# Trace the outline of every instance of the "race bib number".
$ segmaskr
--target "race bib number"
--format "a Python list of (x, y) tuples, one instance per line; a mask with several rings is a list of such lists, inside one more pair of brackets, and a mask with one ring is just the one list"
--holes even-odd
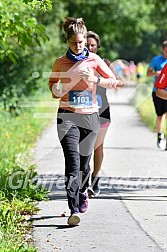
[(69, 94), (69, 102), (71, 107), (81, 108), (88, 107), (92, 106), (92, 92), (90, 91), (70, 91)]

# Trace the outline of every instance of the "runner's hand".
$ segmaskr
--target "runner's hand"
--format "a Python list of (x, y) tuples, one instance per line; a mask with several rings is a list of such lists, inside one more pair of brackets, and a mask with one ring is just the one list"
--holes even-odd
[(55, 84), (57, 83), (53, 84), (52, 89), (52, 94), (53, 98), (57, 98), (57, 99), (62, 97), (62, 92), (57, 84)]
[(126, 84), (125, 83), (122, 79), (118, 79), (115, 81), (116, 87), (115, 86), (116, 90), (118, 87), (122, 87)]
[(85, 70), (79, 71), (79, 75), (88, 85), (88, 86), (92, 88), (93, 84), (97, 82), (97, 76), (95, 76), (94, 71), (89, 68), (86, 68), (89, 70)]

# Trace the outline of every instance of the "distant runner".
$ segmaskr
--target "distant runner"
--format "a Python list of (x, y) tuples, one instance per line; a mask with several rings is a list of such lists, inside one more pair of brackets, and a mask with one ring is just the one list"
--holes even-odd
[(157, 81), (158, 77), (161, 72), (162, 68), (164, 67), (167, 62), (167, 41), (164, 41), (162, 44), (162, 55), (157, 56), (153, 57), (153, 58), (151, 61), (147, 71), (147, 76), (152, 77), (154, 77), (154, 82), (152, 96), (156, 114), (157, 116), (156, 122), (157, 138), (157, 145), (158, 147), (163, 149), (164, 142), (165, 138), (163, 131), (163, 115), (167, 113), (167, 101), (163, 99), (162, 99), (156, 95), (156, 89), (155, 82)]

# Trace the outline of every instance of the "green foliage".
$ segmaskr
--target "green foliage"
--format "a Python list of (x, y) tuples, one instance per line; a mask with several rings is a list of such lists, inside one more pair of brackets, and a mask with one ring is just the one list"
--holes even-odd
[[(33, 77), (33, 73), (37, 71), (37, 75), (41, 76), (43, 72), (50, 71), (53, 63), (53, 51), (52, 48), (54, 47), (55, 53), (61, 50), (59, 31), (59, 24), (63, 14), (64, 16), (64, 5), (58, 2), (54, 6), (55, 13), (50, 20), (51, 4), (50, 0), (37, 1), (33, 0), (31, 1), (27, 0), (23, 1), (17, 0), (13, 1), (9, 0), (6, 1), (2, 0), (0, 7), (0, 20), (1, 24), (0, 39), (0, 67), (1, 71), (0, 78), (0, 106), (4, 111), (9, 112), (13, 115), (17, 115), (21, 114), (22, 110), (19, 104), (23, 99), (36, 91), (38, 87), (38, 78)], [(47, 34), (42, 22), (45, 23), (47, 19), (54, 24), (51, 31), (47, 27)], [(54, 35), (49, 45), (48, 30)], [(49, 11), (49, 15), (44, 14), (45, 10)], [(48, 58), (49, 55), (52, 57), (49, 62)], [(48, 63), (48, 69), (46, 69), (46, 63)], [(47, 42), (46, 47), (44, 44)]]
[(17, 115), (21, 113), (21, 109), (19, 106), (19, 102), (20, 102), (27, 96), (33, 93), (37, 88), (38, 82), (37, 83), (37, 78), (33, 78), (33, 76), (32, 72), (36, 72), (36, 66), (32, 67), (32, 61), (33, 63), (32, 55), (29, 55), (29, 57), (21, 57), (17, 63), (18, 64), (14, 64), (10, 61), (6, 61), (2, 63), (0, 63), (0, 67), (3, 74), (4, 75), (0, 75), (0, 94), (1, 92), (0, 100), (0, 104), (3, 109), (7, 112), (9, 112), (13, 115)]
[(36, 207), (36, 203), (33, 203), (29, 198), (25, 199), (19, 200), (21, 199), (14, 198), (10, 201), (6, 198), (4, 193), (0, 190), (0, 217), (1, 215), (0, 222), (0, 251), (33, 251), (37, 251), (31, 246), (30, 245), (31, 237), (29, 233), (30, 229), (30, 223), (27, 222), (27, 215), (34, 213), (39, 209)]
[[(11, 1), (11, 0), (2, 1), (0, 4), (0, 21), (1, 25), (0, 38), (0, 67), (1, 71), (0, 78), (0, 93), (2, 94), (0, 97), (0, 105), (5, 111), (9, 112), (13, 115), (17, 115), (21, 113), (21, 109), (18, 104), (26, 96), (35, 91), (37, 82), (32, 76), (32, 71), (35, 71), (36, 67), (34, 63), (34, 66), (32, 70), (32, 65), (34, 58), (34, 49), (42, 44), (48, 40), (48, 36), (46, 35), (44, 26), (38, 23), (37, 19), (37, 15), (39, 10), (34, 11), (28, 0), (29, 5), (22, 1), (18, 0)], [(45, 5), (48, 6), (48, 1), (41, 1), (40, 9), (43, 9)], [(34, 4), (40, 1), (31, 1), (31, 4), (36, 5)]]
[(152, 17), (153, 22), (155, 22), (155, 23), (159, 29), (163, 31), (163, 30), (166, 31), (166, 36), (167, 34), (167, 26), (166, 17), (167, 9), (166, 0), (153, 0), (154, 8), (152, 12), (151, 19)]
[(25, 97), (23, 93), (22, 95), (22, 90), (17, 88), (17, 86), (12, 86), (11, 89), (7, 88), (8, 87), (4, 88), (1, 99), (0, 98), (2, 105), (2, 109), (7, 112), (9, 112), (13, 115), (19, 115), (21, 112), (21, 108), (19, 106), (19, 102)]
[[(15, 201), (19, 199), (25, 201), (26, 199), (30, 201), (29, 199), (34, 200), (42, 200), (46, 199), (46, 193), (47, 191), (42, 186), (37, 184), (37, 174), (34, 169), (36, 168), (34, 167), (30, 167), (26, 170), (22, 169), (15, 164), (15, 167), (12, 172), (7, 172), (3, 173), (0, 177), (0, 185), (3, 186), (1, 190), (4, 194), (6, 198), (10, 200), (15, 199)], [(30, 211), (30, 207), (28, 208), (27, 209), (24, 202), (24, 212), (22, 209), (21, 213), (26, 212), (30, 214), (32, 214), (34, 210), (34, 207), (31, 207), (32, 211)]]
[(156, 131), (155, 125), (156, 119), (155, 112), (152, 100), (152, 97), (151, 97), (147, 99), (140, 105), (142, 106), (138, 107), (138, 111), (141, 117), (143, 122), (153, 131)]
[[(50, 102), (50, 94), (46, 87), (32, 97), (29, 97), (29, 103), (31, 98), (41, 101), (41, 106), (34, 108), (32, 107), (28, 108), (24, 108), (24, 113), (16, 117), (11, 116), (9, 113), (0, 113), (0, 139), (1, 137), (0, 146), (1, 151), (0, 154), (0, 230), (0, 251), (20, 251), (33, 252), (37, 251), (31, 244), (32, 238), (30, 234), (31, 228), (31, 222), (27, 222), (28, 216), (37, 212), (38, 210), (37, 201), (47, 199), (47, 191), (41, 186), (37, 185), (37, 174), (35, 170), (36, 168), (34, 164), (34, 144), (43, 129), (47, 126), (51, 119), (36, 119), (33, 117), (34, 113), (55, 113), (55, 108), (49, 108), (42, 106), (42, 100)], [(43, 92), (46, 92), (46, 96), (43, 96)]]
[(41, 39), (46, 42), (47, 37), (45, 34), (45, 27), (38, 23), (35, 15), (37, 14), (31, 7), (30, 5), (26, 4), (22, 1), (18, 0), (10, 1), (12, 0), (2, 0), (0, 8), (0, 20), (1, 24), (0, 39), (0, 54), (1, 56), (0, 61), (3, 62), (8, 59), (13, 62), (16, 62), (16, 58), (18, 57), (18, 52), (23, 51), (25, 56), (29, 49), (41, 44)]
[(108, 57), (112, 57), (111, 50), (114, 51), (119, 50), (120, 47), (127, 43), (131, 46), (135, 47), (139, 46), (142, 42), (143, 34), (145, 31), (149, 33), (154, 31), (155, 27), (154, 23), (150, 23), (150, 14), (154, 7), (153, 2), (144, 0), (141, 1), (133, 0), (128, 1), (124, 0), (119, 1), (115, 0), (114, 1), (104, 0), (97, 1), (97, 0), (87, 2), (86, 0), (79, 4), (75, 3), (74, 6), (70, 0), (68, 7), (70, 16), (78, 16), (79, 12), (79, 16), (83, 17), (89, 30), (93, 30), (99, 34), (101, 38), (102, 42), (102, 47), (111, 55)]
[[(47, 11), (47, 16), (45, 13), (41, 12), (39, 12), (37, 17), (38, 21), (44, 25), (45, 25), (46, 29), (47, 27), (53, 24), (56, 29), (60, 28), (60, 25), (64, 17), (68, 16), (68, 10), (67, 10), (65, 1), (56, 0), (52, 0), (52, 9), (51, 9)], [(52, 33), (54, 33), (54, 29), (52, 29)]]
[(117, 1), (101, 0), (100, 1), (94, 0), (92, 1), (82, 0), (76, 1), (66, 1), (66, 8), (69, 12), (69, 16), (79, 17), (83, 17), (86, 23), (88, 30), (93, 30), (99, 34), (101, 39), (101, 48), (99, 52), (102, 57), (106, 57), (113, 61), (117, 58), (123, 58), (129, 61), (133, 59), (136, 63), (140, 61), (146, 61), (148, 62), (154, 53), (159, 53), (159, 46), (162, 40), (162, 37), (167, 39), (166, 18), (165, 13), (167, 13), (167, 6), (165, 0), (141, 0), (143, 1), (132, 0), (128, 1), (124, 0)]
[(50, 10), (52, 9), (52, 5), (50, 0), (23, 0), (24, 2), (32, 6), (34, 10), (35, 9), (38, 9), (44, 12), (48, 11), (46, 10)]
[[(32, 159), (33, 155), (31, 151), (34, 142), (40, 134), (41, 130), (45, 128), (49, 121), (49, 118), (44, 120), (43, 118), (39, 119), (34, 118), (34, 113), (47, 113), (48, 110), (49, 114), (52, 110), (54, 112), (57, 110), (54, 108), (48, 108), (43, 106), (41, 100), (41, 106), (37, 107), (31, 107), (31, 101), (35, 101), (38, 102), (41, 98), (41, 94), (38, 98), (37, 94), (31, 97), (27, 98), (24, 102), (28, 104), (30, 103), (30, 107), (23, 107), (22, 114), (16, 117), (9, 116), (10, 114), (3, 112), (0, 113), (0, 139), (1, 137), (0, 146), (1, 151), (0, 154), (0, 170), (2, 173), (7, 170), (10, 172), (14, 170), (15, 172), (16, 162), (16, 158), (19, 157), (20, 153), (25, 153), (25, 158), (22, 162), (26, 161), (26, 156)], [(43, 89), (41, 92), (46, 92), (47, 96), (43, 99), (49, 100), (47, 91)], [(19, 162), (19, 165), (22, 169), (21, 163), (21, 159)], [(25, 167), (31, 166), (31, 162), (30, 165), (26, 165)], [(6, 157), (6, 152), (8, 154)], [(56, 101), (55, 106), (56, 108)]]

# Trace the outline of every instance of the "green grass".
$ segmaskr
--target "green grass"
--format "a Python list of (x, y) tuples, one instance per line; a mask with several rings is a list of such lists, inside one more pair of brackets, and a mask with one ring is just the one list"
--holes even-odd
[[(0, 115), (0, 189), (0, 252), (6, 252), (8, 251), (13, 252), (17, 251), (22, 252), (22, 251), (33, 252), (38, 251), (33, 247), (32, 238), (30, 234), (31, 228), (31, 223), (27, 221), (28, 216), (37, 212), (38, 211), (37, 204), (38, 201), (47, 198), (47, 192), (43, 188), (36, 185), (36, 180), (34, 180), (37, 174), (35, 165), (33, 163), (34, 155), (33, 153), (34, 145), (43, 130), (51, 123), (52, 119), (45, 116), (41, 118), (36, 118), (36, 112), (40, 115), (52, 115), (56, 113), (57, 102), (52, 99), (48, 90), (43, 90), (36, 93), (33, 97), (29, 97), (29, 100), (38, 100), (41, 104), (36, 107), (23, 108), (22, 113), (18, 116), (13, 116), (6, 112), (1, 110)], [(55, 107), (47, 107), (44, 105), (46, 101), (49, 102), (55, 102)]]
[(137, 110), (139, 113), (143, 122), (153, 131), (156, 131), (155, 125), (156, 121), (156, 118), (154, 109), (152, 101), (152, 98), (150, 97), (144, 101), (138, 108)]
[[(136, 109), (140, 116), (142, 121), (146, 124), (146, 126), (150, 128), (153, 132), (156, 132), (156, 115), (152, 99), (152, 78), (145, 78), (145, 83), (143, 84), (138, 84), (138, 88), (137, 88), (135, 96), (132, 101), (132, 105), (136, 107)], [(163, 132), (166, 134), (166, 126), (164, 122)]]

